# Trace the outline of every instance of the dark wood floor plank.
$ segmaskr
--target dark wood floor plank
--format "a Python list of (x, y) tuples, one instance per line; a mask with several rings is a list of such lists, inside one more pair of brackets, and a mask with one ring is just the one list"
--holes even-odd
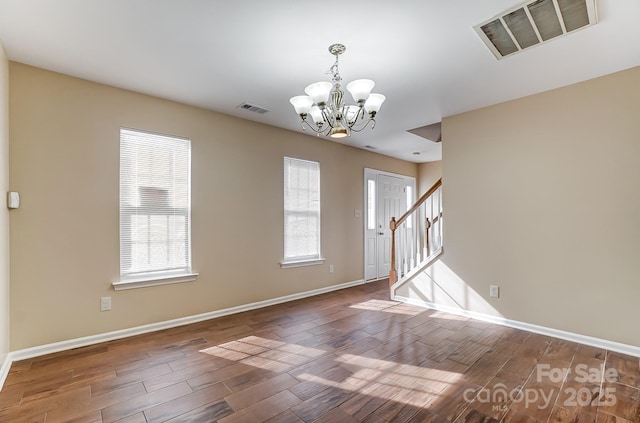
[(292, 411), (306, 423), (312, 422), (318, 419), (328, 413), (333, 409), (338, 407), (356, 393), (338, 388), (331, 387), (322, 391), (316, 395), (301, 403), (292, 408)]
[(360, 421), (364, 419), (385, 403), (389, 398), (393, 396), (397, 389), (380, 385), (376, 386), (369, 386), (353, 396), (339, 406), (340, 409), (358, 421)]
[(108, 348), (104, 343), (90, 346), (79, 348), (43, 356), (32, 359), (30, 370), (33, 370), (44, 367), (55, 367), (59, 369), (64, 369), (69, 368), (84, 360), (98, 360), (102, 358), (101, 354), (104, 354), (108, 352)]
[(227, 379), (223, 382), (227, 388), (233, 392), (239, 392), (250, 387), (270, 379), (274, 377), (277, 373), (265, 368), (257, 367), (247, 372)]
[(181, 415), (166, 421), (168, 423), (178, 423), (201, 422), (214, 422), (219, 420), (234, 413), (234, 410), (223, 400), (218, 402), (217, 402), (200, 407)]
[(22, 399), (25, 387), (20, 384), (16, 384), (18, 385), (6, 386), (4, 387), (0, 396), (0, 410), (4, 410), (19, 406)]
[(607, 382), (603, 384), (604, 392), (611, 392), (615, 400), (615, 404), (605, 404), (599, 407), (599, 411), (624, 419), (637, 422), (640, 422), (640, 389), (613, 382)]
[(210, 404), (217, 403), (231, 392), (222, 383), (218, 383), (201, 390), (197, 391), (163, 403), (154, 407), (148, 409), (144, 411), (144, 415), (149, 423), (162, 422), (200, 408)]
[(67, 402), (64, 407), (59, 406), (47, 412), (47, 423), (63, 422), (67, 422), (73, 419), (81, 418), (83, 416), (108, 407), (112, 405), (129, 401), (146, 394), (144, 387), (140, 382), (104, 393), (98, 396), (93, 396), (87, 400)]
[(198, 377), (208, 372), (233, 364), (235, 362), (228, 360), (213, 360), (210, 356), (204, 361), (194, 360), (194, 365), (187, 367), (182, 367), (174, 371), (145, 379), (143, 382), (147, 391), (150, 392), (170, 386), (183, 381)]
[(147, 421), (143, 413), (138, 413), (136, 414), (120, 420), (118, 423), (147, 423)]
[(90, 370), (76, 372), (76, 369), (73, 370), (72, 377), (67, 379), (58, 380), (54, 382), (50, 381), (43, 383), (29, 383), (23, 395), (23, 401), (28, 401), (58, 395), (63, 392), (70, 391), (80, 388), (93, 385), (97, 383), (112, 380), (116, 378), (115, 370), (109, 366), (97, 368), (95, 367)]
[(227, 379), (255, 370), (255, 367), (237, 362), (228, 366), (213, 370), (197, 376), (187, 379), (187, 381), (192, 388), (197, 391), (222, 382)]
[(303, 423), (303, 421), (298, 418), (294, 413), (289, 410), (285, 411), (265, 421), (264, 423)]
[(16, 415), (11, 417), (10, 420), (0, 420), (4, 422), (5, 421), (13, 423), (45, 423), (46, 417), (46, 413), (36, 413), (35, 415), (31, 414), (23, 415)]
[(95, 410), (83, 415), (65, 421), (65, 423), (101, 423), (103, 422), (101, 410)]
[(268, 398), (293, 386), (298, 385), (298, 381), (287, 373), (284, 373), (246, 388), (246, 389), (234, 393), (226, 397), (225, 400), (234, 410), (238, 411), (248, 407), (258, 402)]
[(220, 423), (253, 422), (263, 422), (276, 416), (301, 402), (297, 397), (287, 390), (285, 390), (268, 398), (258, 402), (251, 406), (243, 409), (231, 415), (219, 420)]
[[(593, 414), (581, 409), (577, 408), (565, 408), (557, 406), (552, 409), (551, 416), (549, 421), (555, 423), (586, 423), (593, 422), (597, 421), (597, 415)], [(617, 423), (620, 422), (617, 420), (613, 420)]]
[(71, 391), (67, 391), (59, 394), (32, 400), (25, 400), (21, 402), (19, 406), (0, 410), (0, 421), (10, 421), (19, 417), (24, 418), (31, 416), (38, 416), (51, 410), (62, 408), (72, 403), (76, 403), (90, 400), (91, 396), (91, 387), (83, 387)]
[(640, 360), (636, 357), (632, 357), (617, 353), (608, 353), (606, 359), (606, 369), (609, 371), (615, 372), (615, 378), (618, 383), (635, 388), (640, 388)]
[(347, 413), (343, 411), (339, 408), (335, 408), (316, 420), (314, 420), (314, 423), (356, 423), (359, 421)]
[(317, 375), (315, 374), (303, 374), (298, 377), (303, 381), (288, 389), (304, 402), (305, 401), (315, 396), (326, 389), (330, 386), (337, 387), (342, 386), (347, 379), (353, 375), (353, 373), (344, 367), (339, 365), (337, 365)]
[(131, 400), (121, 402), (102, 409), (102, 418), (105, 423), (117, 421), (158, 405), (171, 400), (184, 396), (193, 392), (186, 382), (183, 382), (143, 395), (137, 397)]
[(30, 384), (41, 384), (50, 381), (69, 379), (73, 377), (73, 369), (64, 367), (60, 368), (40, 368), (42, 367), (31, 370), (25, 371), (10, 372), (5, 382), (5, 386), (19, 385), (30, 386)]

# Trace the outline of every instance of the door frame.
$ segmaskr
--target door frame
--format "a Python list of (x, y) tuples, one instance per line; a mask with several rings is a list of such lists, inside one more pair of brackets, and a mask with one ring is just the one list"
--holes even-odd
[[(369, 181), (375, 181), (375, 185), (376, 195), (378, 192), (378, 175), (390, 176), (403, 179), (405, 188), (409, 185), (412, 189), (412, 195), (411, 204), (415, 203), (416, 199), (416, 177), (405, 175), (369, 168), (364, 168), (364, 179), (363, 188), (364, 186), (363, 205), (363, 269), (364, 281), (368, 283), (386, 278), (389, 275), (378, 275), (378, 256), (377, 252), (380, 247), (378, 244), (378, 237), (376, 237), (375, 245), (373, 253), (376, 261), (376, 274), (374, 278), (367, 274), (367, 257), (369, 253), (368, 233), (369, 229), (369, 210), (368, 206), (369, 194)], [(376, 221), (377, 217), (380, 212), (377, 195), (376, 196), (375, 212), (374, 221), (374, 228), (376, 228)]]

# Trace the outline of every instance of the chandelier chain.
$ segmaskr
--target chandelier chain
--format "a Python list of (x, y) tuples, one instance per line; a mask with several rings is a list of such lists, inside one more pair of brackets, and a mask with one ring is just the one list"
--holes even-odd
[(330, 67), (326, 73), (332, 75), (332, 80), (335, 84), (335, 82), (339, 82), (342, 80), (341, 76), (339, 72), (339, 55), (336, 54), (335, 59), (335, 63)]

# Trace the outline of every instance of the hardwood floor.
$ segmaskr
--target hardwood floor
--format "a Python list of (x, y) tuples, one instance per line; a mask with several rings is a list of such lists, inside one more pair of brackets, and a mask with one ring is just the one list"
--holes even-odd
[(14, 363), (0, 396), (0, 422), (242, 422), (471, 422), (640, 422), (640, 359), (574, 343), (386, 300), (388, 293), (386, 280), (298, 301), (149, 334), (68, 351)]

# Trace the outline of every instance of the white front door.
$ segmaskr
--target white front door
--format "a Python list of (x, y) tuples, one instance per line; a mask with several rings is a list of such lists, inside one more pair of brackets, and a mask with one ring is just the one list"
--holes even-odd
[(365, 176), (365, 237), (365, 280), (375, 280), (388, 277), (390, 269), (391, 253), (391, 231), (389, 225), (392, 217), (399, 218), (407, 209), (407, 186), (412, 188), (408, 191), (412, 193), (416, 181), (412, 178), (380, 172), (370, 169), (365, 169)]
[(384, 175), (378, 175), (377, 191), (378, 205), (378, 233), (377, 237), (378, 247), (377, 270), (378, 278), (383, 278), (389, 274), (391, 263), (391, 232), (389, 224), (394, 216), (397, 220), (406, 210), (406, 196), (404, 188), (405, 179), (401, 178)]

